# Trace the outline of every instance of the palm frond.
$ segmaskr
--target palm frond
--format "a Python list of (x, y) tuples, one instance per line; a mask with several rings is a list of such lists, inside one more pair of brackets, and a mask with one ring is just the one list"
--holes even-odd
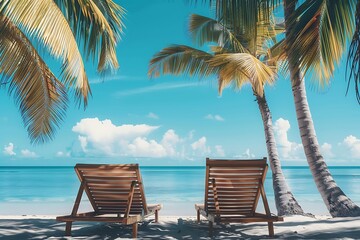
[(82, 43), (87, 59), (90, 55), (94, 61), (96, 56), (98, 59), (98, 70), (101, 74), (119, 68), (116, 52), (116, 44), (120, 39), (124, 26), (122, 20), (125, 14), (125, 10), (120, 6), (110, 0), (101, 0), (95, 1), (91, 0), (87, 1), (79, 0), (54, 0), (62, 11), (63, 11), (78, 40), (83, 40)]
[(9, 94), (15, 98), (15, 101), (19, 106), (23, 121), (32, 142), (41, 143), (53, 138), (56, 128), (58, 128), (60, 123), (63, 119), (67, 105), (67, 96), (64, 85), (56, 78), (23, 33), (10, 21), (5, 17), (0, 15), (0, 77), (0, 84), (8, 87)]
[(182, 45), (172, 45), (166, 48), (165, 48), (155, 55), (150, 61), (148, 75), (151, 77), (157, 77), (160, 75), (171, 74), (175, 75), (186, 74), (190, 76), (196, 75), (200, 77), (204, 77), (208, 76), (212, 74), (216, 74), (216, 69), (210, 66), (207, 61), (212, 58), (212, 55), (208, 53), (188, 46)]
[(80, 102), (82, 98), (85, 107), (87, 105), (88, 95), (91, 93), (82, 58), (77, 46), (76, 40), (68, 23), (58, 6), (51, 0), (24, 1), (20, 0), (13, 0), (11, 1), (4, 1), (0, 2), (0, 9), (5, 16), (9, 18), (12, 22), (28, 35), (29, 38), (36, 37), (45, 47), (49, 49), (50, 54), (57, 58), (61, 58), (63, 63), (62, 70), (62, 77), (66, 86), (74, 87), (76, 99)]
[(358, 0), (357, 3), (355, 18), (356, 24), (356, 29), (353, 35), (347, 58), (347, 65), (346, 72), (350, 71), (349, 78), (348, 76), (348, 81), (347, 94), (352, 80), (354, 81), (356, 97), (359, 104), (360, 104), (360, 50), (360, 0)]
[(254, 52), (256, 56), (267, 55), (269, 50), (273, 45), (277, 43), (277, 36), (282, 33), (284, 33), (285, 29), (283, 26), (276, 24), (275, 20), (276, 19), (272, 16), (269, 17), (267, 13), (264, 13), (264, 11), (260, 9), (260, 11), (258, 15), (258, 20), (257, 24), (256, 35), (252, 36), (253, 41), (255, 41), (256, 47), (253, 52)]
[(285, 39), (282, 39), (282, 40), (278, 42), (269, 48), (267, 54), (268, 58), (266, 62), (266, 64), (271, 66), (274, 65), (276, 66), (276, 72), (279, 72), (286, 76), (288, 73), (288, 64), (287, 57), (285, 49), (286, 49), (286, 43)]
[(308, 0), (297, 8), (294, 15), (290, 19), (291, 24), (294, 26), (289, 34), (288, 47), (290, 52), (289, 57), (293, 59), (292, 61), (298, 62), (302, 70), (306, 72), (312, 67), (317, 74), (320, 86), (324, 86), (332, 75), (336, 66), (339, 62), (342, 55), (345, 49), (346, 43), (353, 29), (353, 17), (350, 13), (354, 7), (354, 1), (350, 0), (342, 1), (324, 1)]
[(244, 53), (233, 53), (229, 54), (220, 54), (216, 55), (208, 61), (211, 66), (219, 69), (218, 72), (220, 82), (219, 85), (220, 94), (224, 87), (228, 86), (234, 79), (235, 85), (239, 88), (248, 81), (250, 82), (254, 90), (259, 96), (263, 96), (263, 88), (265, 84), (272, 84), (276, 78), (276, 74), (270, 67), (263, 63), (258, 59), (250, 54)]
[(214, 19), (196, 14), (192, 14), (190, 17), (189, 26), (189, 30), (193, 40), (197, 45), (202, 46), (211, 42), (216, 42), (220, 46), (228, 48), (233, 50), (233, 52), (248, 52), (246, 49), (233, 33), (227, 28), (222, 25), (221, 23)]

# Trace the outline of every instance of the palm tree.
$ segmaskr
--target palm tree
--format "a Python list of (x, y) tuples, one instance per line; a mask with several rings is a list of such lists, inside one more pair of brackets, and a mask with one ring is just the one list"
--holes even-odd
[[(225, 0), (209, 0), (210, 4), (215, 2), (217, 18), (236, 23), (237, 27), (241, 26), (239, 19), (246, 18), (246, 28), (251, 29), (257, 28), (254, 20), (261, 10), (270, 16), (275, 6), (281, 3), (284, 8), (285, 26), (285, 39), (274, 46), (273, 52), (280, 52), (278, 60), (287, 59), (288, 63), (287, 67), (290, 73), (298, 123), (304, 151), (316, 185), (332, 217), (360, 216), (360, 208), (346, 196), (336, 183), (331, 174), (320, 151), (305, 91), (305, 82), (302, 73), (314, 68), (319, 75), (319, 86), (326, 84), (341, 56), (348, 37), (353, 32), (353, 16), (355, 0), (334, 1), (324, 0), (306, 0), (296, 9), (297, 0), (235, 0), (231, 1)], [(360, 45), (358, 39), (359, 29), (354, 35), (349, 59), (353, 58), (351, 69), (357, 84), (360, 78), (358, 73), (360, 68), (359, 61)], [(357, 16), (359, 20), (360, 5), (358, 0), (358, 6)], [(360, 28), (360, 21), (357, 22), (357, 29)]]
[(345, 194), (336, 183), (332, 176), (322, 155), (320, 149), (306, 96), (305, 87), (305, 82), (302, 73), (311, 68), (315, 69), (318, 74), (319, 80), (321, 86), (332, 74), (344, 50), (347, 40), (351, 34), (353, 29), (353, 17), (352, 13), (354, 8), (354, 1), (350, 0), (340, 1), (306, 1), (296, 9), (295, 7), (296, 1), (284, 0), (284, 6), (286, 33), (285, 44), (285, 54), (287, 55), (288, 67), (290, 74), (297, 118), (303, 146), (308, 163), (317, 187), (330, 213), (334, 217), (360, 216), (360, 208), (349, 198)]
[[(86, 107), (88, 98), (91, 93), (82, 58), (77, 41), (83, 46), (86, 57), (98, 58), (98, 72), (103, 73), (118, 67), (115, 46), (119, 39), (123, 24), (121, 20), (124, 10), (110, 0), (91, 0), (87, 1), (75, 0), (39, 0), (33, 1), (11, 0), (0, 0), (0, 84), (8, 89), (9, 94), (13, 96), (19, 108), (30, 138), (32, 142), (39, 143), (52, 139), (56, 130), (64, 117), (68, 101), (67, 90), (74, 89), (75, 99)], [(62, 62), (61, 81), (53, 73), (39, 53), (43, 50)]]
[[(276, 66), (275, 62), (266, 62), (268, 56), (264, 44), (276, 35), (277, 30), (269, 19), (260, 19), (256, 31), (236, 33), (230, 30), (234, 28), (229, 23), (227, 27), (222, 23), (206, 17), (197, 15), (192, 15), (190, 21), (190, 31), (197, 44), (201, 46), (210, 42), (217, 42), (219, 46), (213, 47), (210, 53), (186, 46), (182, 45), (175, 45), (165, 48), (153, 57), (150, 63), (149, 76), (158, 76), (161, 74), (173, 74), (177, 75), (181, 74), (196, 75), (203, 77), (211, 75), (218, 75), (219, 93), (227, 86), (232, 84), (237, 88), (248, 82), (251, 84), (262, 117), (270, 165), (272, 169), (275, 200), (276, 205), (279, 215), (305, 214), (297, 202), (290, 190), (286, 182), (282, 172), (275, 141), (272, 125), (271, 114), (264, 93), (264, 85), (272, 83), (276, 76), (275, 72)], [(258, 59), (263, 59), (263, 62)]]

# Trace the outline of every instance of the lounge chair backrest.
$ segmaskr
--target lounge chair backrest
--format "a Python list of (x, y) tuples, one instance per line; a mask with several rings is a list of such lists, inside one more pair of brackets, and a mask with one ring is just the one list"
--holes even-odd
[[(147, 215), (147, 208), (143, 186), (138, 164), (125, 164), (123, 165), (119, 164), (115, 165), (87, 164), (76, 164), (75, 170), (82, 184), (92, 206), (97, 213), (103, 214), (107, 213), (112, 214), (125, 214), (129, 201), (132, 202), (129, 214), (140, 214)], [(133, 199), (129, 200), (130, 191), (134, 191)]]
[(254, 215), (260, 195), (261, 195), (260, 186), (263, 185), (268, 167), (266, 162), (266, 158), (262, 159), (248, 160), (215, 160), (206, 158), (205, 203), (205, 210), (209, 213), (220, 215), (237, 215), (241, 214), (246, 216), (250, 216)]

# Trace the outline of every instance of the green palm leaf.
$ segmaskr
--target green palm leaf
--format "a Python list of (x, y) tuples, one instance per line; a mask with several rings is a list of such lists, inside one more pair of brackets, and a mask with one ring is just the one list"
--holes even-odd
[(64, 117), (67, 104), (67, 97), (64, 85), (57, 79), (39, 55), (25, 35), (10, 21), (5, 16), (0, 16), (0, 74), (2, 77), (0, 79), (1, 85), (7, 85), (9, 93), (14, 96), (15, 102), (19, 105), (24, 124), (27, 129), (31, 141), (38, 143), (44, 142), (53, 138), (55, 130)]

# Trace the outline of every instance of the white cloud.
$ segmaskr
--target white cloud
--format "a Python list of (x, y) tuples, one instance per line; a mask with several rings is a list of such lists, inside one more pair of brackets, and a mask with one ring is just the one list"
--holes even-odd
[(222, 146), (220, 145), (215, 145), (215, 152), (216, 156), (223, 157), (226, 155), (224, 150)]
[(195, 155), (200, 155), (202, 156), (210, 153), (211, 152), (210, 147), (207, 146), (206, 141), (208, 140), (204, 136), (199, 139), (191, 144), (191, 148), (193, 149)]
[(280, 154), (281, 157), (285, 159), (299, 159), (301, 155), (302, 151), (302, 144), (296, 143), (297, 142), (292, 142), (288, 140), (288, 132), (290, 129), (290, 123), (289, 121), (282, 118), (280, 118), (275, 122), (274, 127), (274, 131), (276, 139), (276, 140)]
[(87, 152), (87, 138), (83, 136), (78, 136), (78, 139), (81, 147), (84, 152)]
[(167, 156), (165, 148), (154, 140), (148, 140), (145, 138), (139, 137), (135, 139), (131, 143), (124, 146), (125, 147), (126, 147), (128, 151), (127, 150), (128, 155), (132, 156), (141, 157), (163, 157)]
[(135, 125), (127, 124), (116, 126), (108, 119), (101, 121), (97, 118), (85, 118), (76, 124), (72, 129), (72, 131), (79, 134), (78, 139), (80, 143), (82, 151), (91, 155), (105, 154), (109, 156), (118, 155), (121, 153), (121, 146), (125, 146), (140, 137), (145, 137), (150, 133), (158, 128), (158, 126), (151, 126), (144, 124)]
[(154, 113), (150, 112), (147, 116), (147, 118), (155, 119), (159, 119), (159, 116)]
[(175, 156), (179, 155), (177, 152), (177, 146), (181, 141), (180, 137), (177, 135), (173, 129), (169, 129), (164, 135), (161, 141), (161, 143), (165, 150), (168, 156)]
[[(194, 156), (204, 156), (211, 153), (211, 147), (207, 145), (207, 140), (205, 135), (194, 142), (194, 131), (191, 131), (184, 137), (179, 136), (174, 129), (168, 129), (156, 139), (150, 135), (160, 127), (143, 124), (133, 125), (130, 124), (118, 125), (113, 124), (111, 120), (100, 120), (97, 118), (87, 118), (81, 120), (71, 129), (78, 134), (77, 139), (71, 149), (71, 153), (65, 153), (74, 156), (106, 156), (110, 157), (119, 156), (137, 157), (160, 158), (166, 157), (171, 158), (189, 159)], [(221, 145), (215, 145), (214, 152), (219, 156), (226, 156)], [(64, 152), (57, 152), (58, 157), (66, 156)]]
[(71, 153), (70, 155), (70, 152), (68, 152), (58, 151), (56, 154), (57, 157), (70, 157)]
[(22, 151), (21, 149), (21, 154), (23, 157), (32, 158), (36, 158), (37, 156), (37, 154), (36, 153), (31, 151), (27, 149), (23, 149)]
[(224, 121), (225, 119), (219, 115), (215, 115), (209, 114), (205, 116), (205, 119), (219, 121)]
[(350, 154), (351, 157), (356, 158), (360, 158), (360, 139), (352, 135), (348, 135), (343, 141), (343, 143), (348, 150), (349, 150)]
[(4, 146), (3, 154), (4, 153), (6, 155), (13, 156), (17, 154), (14, 152), (14, 144), (10, 142), (9, 144)]
[[(240, 158), (248, 159), (255, 158), (255, 155), (251, 152), (249, 148), (247, 148), (240, 156)], [(237, 157), (239, 157), (238, 155)]]
[(325, 143), (321, 145), (320, 150), (321, 148), (321, 152), (325, 158), (334, 158), (335, 156), (335, 155), (332, 151), (332, 145), (330, 144), (325, 142)]

